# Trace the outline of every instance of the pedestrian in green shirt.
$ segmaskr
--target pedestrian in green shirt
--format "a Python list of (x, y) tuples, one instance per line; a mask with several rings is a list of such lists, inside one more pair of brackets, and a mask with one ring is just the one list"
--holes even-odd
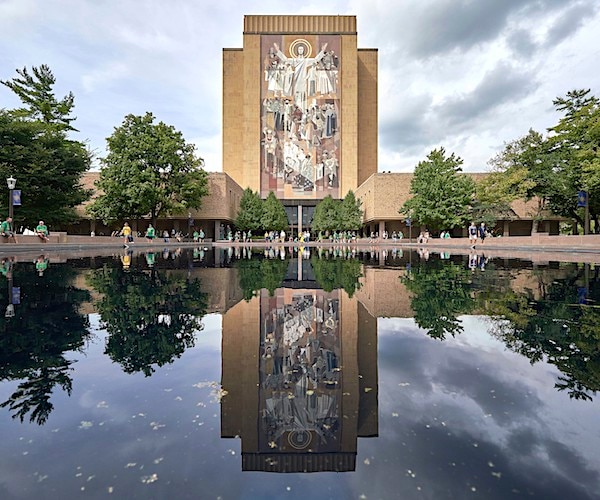
[(150, 223), (146, 231), (146, 237), (148, 241), (152, 241), (155, 237), (155, 228)]
[(13, 218), (9, 217), (7, 219), (0, 224), (0, 235), (7, 238), (13, 238), (14, 242), (17, 243), (16, 237), (15, 237), (12, 224), (12, 219)]

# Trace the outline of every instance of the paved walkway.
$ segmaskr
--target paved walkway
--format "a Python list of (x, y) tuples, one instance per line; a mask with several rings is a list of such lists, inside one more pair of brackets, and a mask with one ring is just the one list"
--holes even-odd
[[(326, 242), (319, 243), (315, 242), (303, 243), (286, 242), (283, 246), (290, 247), (298, 246), (311, 247), (354, 247), (360, 250), (371, 249), (421, 249), (425, 251), (461, 254), (476, 252), (492, 257), (510, 257), (534, 260), (561, 260), (600, 263), (600, 235), (574, 236), (549, 236), (545, 234), (538, 234), (527, 237), (503, 237), (486, 239), (482, 245), (480, 239), (473, 250), (467, 238), (441, 239), (431, 239), (425, 244), (417, 244), (415, 240), (410, 241), (406, 239), (395, 241), (381, 239), (372, 243), (369, 239), (362, 239), (349, 244)], [(3, 241), (0, 245), (0, 255), (14, 255), (20, 253), (42, 253), (67, 252), (83, 253), (87, 255), (112, 253), (116, 250), (124, 247), (122, 238), (103, 236), (94, 237), (86, 236), (68, 235), (64, 234), (47, 243), (34, 236), (28, 237), (18, 236), (18, 243)], [(173, 239), (166, 243), (161, 237), (149, 242), (144, 238), (136, 238), (135, 242), (130, 245), (131, 249), (147, 250), (151, 249), (196, 247), (201, 246), (208, 247), (251, 246), (255, 247), (278, 246), (282, 245), (255, 241), (251, 245), (242, 243), (231, 243), (227, 241), (196, 243), (190, 241), (178, 242)]]

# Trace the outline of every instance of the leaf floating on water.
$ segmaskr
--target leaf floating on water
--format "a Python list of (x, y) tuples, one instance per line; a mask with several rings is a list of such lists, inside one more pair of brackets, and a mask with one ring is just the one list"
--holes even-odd
[(89, 421), (81, 421), (79, 428), (82, 429), (88, 429), (92, 427), (93, 425), (93, 423)]
[(403, 382), (398, 384), (401, 388), (402, 387), (410, 386), (410, 383), (407, 382)]
[(164, 460), (164, 457), (159, 457), (161, 458), (154, 459), (153, 463), (156, 464), (158, 464)]
[(270, 441), (268, 444), (269, 447), (272, 448), (272, 449), (277, 447), (277, 445), (274, 441)]
[(141, 482), (145, 484), (149, 484), (154, 482), (157, 481), (158, 477), (156, 473), (153, 474), (148, 476), (142, 476), (141, 478)]
[(101, 401), (97, 404), (97, 408), (109, 408), (109, 406), (105, 401)]
[(373, 389), (370, 387), (365, 387), (364, 390), (364, 392), (369, 392)]
[(183, 398), (179, 396), (178, 396), (174, 399), (177, 401), (182, 401)]
[(309, 395), (309, 396), (314, 394), (314, 390), (310, 390), (310, 389), (306, 391), (306, 394)]
[(151, 422), (150, 425), (151, 426), (153, 430), (157, 430), (166, 426), (165, 424), (161, 424), (157, 422)]
[(393, 412), (392, 415), (392, 417), (399, 417), (399, 414), (397, 412)]
[(364, 464), (366, 465), (370, 465), (370, 460), (371, 459), (367, 458), (364, 460)]
[(131, 468), (136, 466), (138, 464), (136, 463), (129, 463), (124, 467), (127, 468)]

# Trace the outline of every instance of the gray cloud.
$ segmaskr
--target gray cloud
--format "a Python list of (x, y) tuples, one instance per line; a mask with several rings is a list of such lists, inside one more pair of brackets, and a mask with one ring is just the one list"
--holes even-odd
[(580, 3), (573, 6), (562, 13), (548, 31), (544, 44), (547, 47), (552, 47), (558, 44), (576, 32), (599, 8), (591, 3)]
[(528, 30), (522, 29), (517, 29), (507, 37), (507, 43), (511, 50), (519, 56), (528, 58), (532, 56), (539, 47)]
[(487, 114), (503, 104), (508, 104), (524, 97), (535, 89), (536, 83), (533, 73), (517, 69), (503, 62), (486, 74), (472, 92), (454, 97), (443, 102), (437, 107), (436, 112), (443, 121), (450, 127), (467, 127), (479, 117)]

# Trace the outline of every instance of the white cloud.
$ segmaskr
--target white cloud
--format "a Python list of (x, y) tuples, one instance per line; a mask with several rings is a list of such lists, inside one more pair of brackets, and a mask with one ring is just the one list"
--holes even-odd
[[(217, 3), (176, 0), (168, 3), (127, 0), (119, 2), (84, 0), (5, 0), (0, 2), (0, 79), (13, 78), (16, 67), (49, 64), (57, 78), (57, 94), (75, 93), (78, 139), (89, 139), (91, 147), (103, 155), (105, 139), (127, 114), (151, 111), (160, 119), (180, 129), (188, 141), (196, 143), (210, 170), (221, 170), (222, 48), (241, 47), (244, 14), (356, 14), (359, 47), (379, 48), (380, 139), (379, 144), (379, 170), (409, 171), (435, 147), (442, 146), (465, 159), (465, 171), (480, 171), (504, 143), (525, 134), (530, 127), (543, 131), (559, 119), (552, 107), (552, 99), (574, 88), (591, 88), (594, 95), (600, 95), (600, 76), (592, 62), (600, 58), (596, 34), (600, 29), (599, 9), (581, 0), (506, 0), (404, 2), (401, 8), (395, 2), (342, 0), (294, 5), (276, 0), (253, 1), (225, 0)], [(13, 107), (19, 104), (4, 86), (0, 90), (0, 106)]]

